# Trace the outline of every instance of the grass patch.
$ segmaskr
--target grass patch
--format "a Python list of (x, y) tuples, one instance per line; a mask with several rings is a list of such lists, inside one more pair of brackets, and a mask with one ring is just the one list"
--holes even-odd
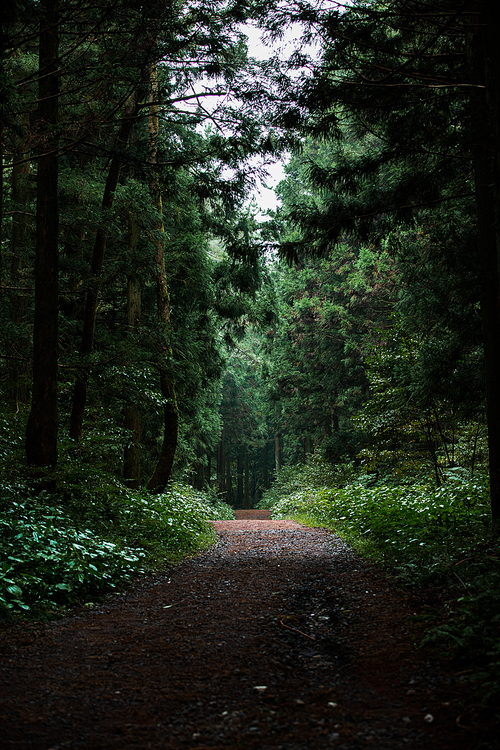
[(463, 669), (468, 669), (484, 702), (491, 704), (500, 698), (500, 543), (492, 537), (487, 481), (481, 478), (473, 480), (458, 476), (452, 477), (439, 487), (429, 485), (383, 486), (368, 487), (365, 479), (333, 487), (330, 477), (327, 485), (317, 481), (309, 483), (310, 474), (300, 467), (281, 477), (281, 495), (275, 490), (264, 497), (262, 502), (271, 507), (273, 518), (289, 518), (314, 526), (326, 527), (339, 534), (361, 554), (382, 565), (400, 585), (423, 588), (440, 587), (444, 594), (444, 606), (427, 630), (423, 643), (432, 645), (459, 661)]
[(178, 483), (171, 484), (165, 493), (153, 496), (141, 491), (129, 490), (113, 479), (96, 476), (74, 486), (67, 483), (57, 494), (40, 493), (35, 496), (28, 492), (24, 483), (4, 485), (0, 510), (0, 615), (11, 617), (20, 614), (36, 617), (69, 605), (93, 601), (105, 591), (123, 585), (139, 574), (161, 568), (212, 544), (216, 538), (210, 520), (233, 517), (232, 509), (212, 496)]
[(151, 495), (145, 491), (128, 489), (115, 475), (123, 456), (124, 433), (102, 416), (99, 422), (90, 424), (81, 445), (61, 435), (57, 470), (49, 477), (56, 481), (57, 492), (33, 492), (34, 480), (25, 464), (23, 438), (28, 411), (22, 409), (18, 414), (0, 415), (0, 581), (0, 618), (11, 619), (21, 616), (35, 619), (60, 615), (68, 606), (96, 601), (104, 592), (121, 587), (140, 574), (161, 569), (212, 544), (217, 539), (210, 520), (234, 517), (234, 511), (213, 493), (198, 492), (186, 484), (172, 482), (163, 494)]

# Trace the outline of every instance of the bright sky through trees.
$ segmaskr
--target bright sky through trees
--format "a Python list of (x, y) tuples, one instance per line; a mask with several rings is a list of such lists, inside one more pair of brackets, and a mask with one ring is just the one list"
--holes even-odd
[[(292, 54), (301, 35), (301, 24), (294, 24), (287, 28), (282, 39), (272, 42), (268, 39), (264, 39), (262, 30), (248, 23), (244, 28), (244, 32), (248, 39), (249, 55), (259, 60), (266, 60), (278, 52), (279, 56), (285, 59)], [(285, 157), (280, 160), (266, 166), (269, 175), (267, 179), (263, 180), (258, 179), (256, 189), (253, 194), (254, 199), (262, 212), (277, 209), (278, 201), (274, 189), (284, 177), (284, 163), (289, 159)], [(314, 47), (308, 46), (307, 51), (311, 52)]]
[[(267, 166), (269, 177), (264, 181), (258, 180), (253, 196), (260, 209), (263, 213), (269, 210), (275, 210), (277, 206), (277, 198), (274, 189), (284, 176), (283, 162), (281, 160)], [(273, 48), (271, 44), (265, 43), (262, 39), (262, 30), (250, 24), (244, 26), (244, 32), (248, 38), (249, 55), (260, 60), (267, 60), (273, 53)]]

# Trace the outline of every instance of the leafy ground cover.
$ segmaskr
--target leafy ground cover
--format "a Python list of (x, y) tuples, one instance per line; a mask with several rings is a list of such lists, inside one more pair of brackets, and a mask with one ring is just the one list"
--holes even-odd
[(214, 522), (221, 543), (170, 568), (134, 582), (126, 591), (113, 593), (91, 608), (78, 608), (60, 623), (22, 623), (20, 627), (0, 627), (0, 656), (4, 689), (0, 691), (0, 730), (3, 750), (45, 750), (49, 747), (143, 750), (222, 748), (244, 750), (275, 750), (282, 747), (304, 750), (358, 750), (369, 745), (384, 750), (494, 750), (497, 737), (491, 721), (485, 721), (484, 712), (464, 711), (467, 689), (446, 662), (435, 663), (413, 643), (422, 626), (405, 621), (423, 601), (420, 592), (400, 591), (373, 566), (366, 563), (338, 537), (323, 529), (311, 529), (289, 521), (263, 520), (261, 511), (236, 511), (237, 520)]
[(72, 603), (91, 601), (103, 591), (122, 584), (141, 572), (158, 568), (176, 558), (211, 544), (216, 537), (209, 520), (233, 518), (232, 508), (205, 493), (197, 492), (187, 485), (172, 483), (164, 494), (154, 496), (125, 488), (118, 481), (103, 483), (102, 477), (79, 487), (78, 492), (63, 491), (55, 494), (42, 493), (32, 496), (23, 484), (3, 486), (2, 501), (0, 508), (0, 616), (11, 616), (17, 612), (39, 615)]
[(171, 482), (165, 493), (155, 495), (126, 487), (116, 474), (123, 458), (124, 431), (105, 429), (101, 423), (93, 425), (86, 438), (77, 446), (67, 438), (61, 437), (60, 456), (57, 469), (46, 477), (57, 487), (55, 491), (34, 491), (34, 479), (23, 458), (23, 442), (26, 414), (21, 410), (17, 415), (0, 416), (0, 589), (0, 618), (57, 616), (68, 605), (93, 602), (105, 591), (123, 584), (143, 572), (158, 570), (173, 561), (213, 543), (216, 537), (210, 520), (233, 518), (233, 510), (213, 493), (198, 492), (183, 482)]
[(388, 486), (366, 486), (374, 477), (355, 477), (352, 467), (345, 467), (335, 475), (331, 468), (314, 458), (312, 466), (289, 469), (280, 475), (274, 487), (264, 497), (260, 505), (271, 507), (273, 518), (290, 518), (310, 525), (328, 527), (351, 543), (356, 550), (385, 567), (389, 574), (402, 585), (440, 591), (425, 615), (429, 625), (423, 642), (453, 655), (474, 682), (485, 703), (492, 704), (500, 698), (500, 556), (499, 541), (492, 536), (488, 503), (488, 486), (484, 478), (471, 479), (460, 475), (452, 477), (438, 487), (430, 485)]

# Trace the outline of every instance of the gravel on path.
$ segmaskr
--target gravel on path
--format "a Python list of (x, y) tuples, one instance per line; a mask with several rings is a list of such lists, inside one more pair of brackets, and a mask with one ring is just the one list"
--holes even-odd
[(380, 750), (476, 750), (480, 736), (468, 729), (460, 711), (462, 690), (460, 678), (417, 648), (420, 632), (412, 621), (419, 599), (394, 587), (377, 568), (364, 562), (344, 541), (326, 530), (308, 528), (289, 521), (270, 521), (263, 511), (242, 511), (243, 519), (214, 522), (220, 540), (214, 547), (159, 574), (138, 579), (133, 586), (91, 608), (81, 608), (57, 623), (4, 627), (0, 634), (0, 750), (357, 750), (371, 746)]

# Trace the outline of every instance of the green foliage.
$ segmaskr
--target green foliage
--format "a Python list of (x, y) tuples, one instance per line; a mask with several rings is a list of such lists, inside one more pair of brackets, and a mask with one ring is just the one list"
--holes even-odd
[[(272, 224), (281, 242), (294, 247), (294, 269), (280, 271), (277, 287), (281, 297), (280, 323), (269, 337), (269, 396), (278, 402), (283, 433), (313, 439), (333, 463), (354, 458), (369, 443), (362, 456), (366, 469), (386, 474), (396, 471), (400, 482), (406, 471), (439, 482), (449, 467), (464, 466), (471, 470), (485, 457), (484, 385), (474, 218), (468, 204), (422, 210), (409, 229), (395, 221), (381, 239), (376, 234), (386, 219), (375, 214), (374, 243), (346, 233), (320, 252), (324, 260), (311, 260), (314, 244), (300, 223), (290, 218), (299, 210), (304, 220), (314, 224), (314, 210), (324, 216), (329, 199), (338, 200), (339, 190), (327, 181), (324, 170), (337, 169), (343, 174), (341, 192), (354, 190), (344, 183), (346, 164), (373, 147), (373, 138), (343, 121), (344, 143), (340, 148), (333, 139), (322, 143), (306, 137), (302, 152), (289, 162), (286, 179), (277, 187), (284, 206)], [(367, 183), (361, 178), (354, 200), (364, 200)], [(328, 238), (330, 221), (313, 229)], [(354, 422), (359, 431), (353, 430), (352, 416), (362, 406)]]
[[(465, 168), (473, 142), (469, 100), (457, 87), (434, 89), (430, 78), (470, 80), (465, 44), (466, 16), (454, 7), (454, 36), (447, 35), (450, 4), (446, 1), (435, 3), (431, 37), (419, 3), (393, 0), (383, 6), (356, 1), (339, 11), (319, 10), (303, 21), (311, 33), (325, 28), (322, 56), (311, 77), (299, 78), (295, 100), (303, 137), (302, 150), (289, 161), (287, 178), (277, 188), (282, 204), (270, 225), (284, 258), (297, 264), (286, 283), (292, 291), (293, 274), (300, 278), (282, 308), (283, 334), (275, 337), (277, 352), (271, 367), (271, 396), (279, 401), (283, 433), (316, 431), (314, 437), (330, 460), (337, 462), (361, 457), (365, 470), (396, 483), (433, 480), (438, 484), (458, 469), (483, 470), (486, 456), (485, 399), (477, 244), (477, 226), (470, 167)], [(311, 256), (326, 259), (316, 280)], [(332, 413), (338, 420), (320, 434), (320, 425)], [(362, 406), (357, 418), (358, 434), (352, 428), (352, 414)]]
[(170, 485), (165, 493), (153, 496), (126, 488), (108, 478), (107, 483), (102, 477), (76, 489), (69, 485), (56, 495), (41, 493), (36, 497), (28, 496), (24, 485), (5, 487), (0, 515), (0, 571), (0, 604), (4, 612), (37, 610), (55, 605), (87, 601), (104, 590), (119, 585), (145, 569), (155, 569), (180, 555), (197, 550), (214, 541), (215, 537), (208, 520), (233, 517), (233, 510), (217, 499), (177, 483)]
[(220, 410), (224, 425), (225, 437), (230, 446), (229, 450), (233, 459), (238, 453), (243, 454), (245, 450), (254, 449), (266, 435), (267, 431), (265, 420), (267, 405), (261, 377), (261, 365), (258, 355), (258, 338), (253, 330), (248, 332), (245, 338), (238, 347), (231, 348), (228, 352), (227, 369), (222, 382), (222, 398), (220, 406)]
[(273, 514), (277, 517), (289, 514), (294, 506), (300, 514), (309, 514), (321, 523), (331, 526), (350, 540), (361, 540), (375, 557), (392, 568), (402, 580), (424, 583), (441, 579), (460, 556), (467, 540), (485, 538), (488, 523), (486, 482), (478, 480), (471, 481), (455, 480), (436, 488), (423, 485), (400, 487), (367, 487), (360, 483), (351, 485), (342, 489), (318, 490), (311, 495), (310, 489), (289, 496), (273, 507)]
[(198, 501), (204, 505), (205, 518), (213, 520), (232, 520), (235, 518), (234, 509), (220, 498), (215, 488), (208, 489), (203, 491), (195, 490), (182, 485), (184, 492), (189, 491), (190, 496), (196, 497)]
[[(423, 641), (455, 657), (467, 668), (482, 700), (490, 704), (500, 696), (500, 641), (499, 637), (500, 609), (497, 590), (500, 583), (500, 545), (498, 539), (492, 539), (487, 480), (481, 478), (471, 479), (456, 471), (439, 487), (422, 484), (368, 487), (366, 475), (354, 476), (355, 468), (347, 466), (334, 474), (336, 487), (320, 486), (322, 480), (307, 483), (305, 467), (288, 468), (278, 476), (277, 484), (266, 495), (267, 505), (272, 507), (273, 518), (292, 518), (309, 524), (330, 528), (348, 541), (362, 554), (383, 565), (401, 585), (423, 587), (440, 587), (444, 604), (441, 611), (434, 610), (429, 617), (429, 627)], [(346, 477), (351, 480), (349, 484), (341, 486)]]
[(313, 445), (324, 445), (326, 450), (338, 460), (346, 456), (356, 444), (356, 439), (336, 440), (334, 435), (341, 430), (345, 435), (353, 430), (350, 418), (366, 395), (366, 381), (363, 364), (364, 348), (372, 323), (380, 314), (380, 297), (386, 293), (381, 284), (376, 288), (371, 277), (380, 260), (374, 252), (363, 266), (359, 249), (345, 246), (323, 260), (303, 260), (293, 268), (277, 267), (276, 272), (276, 286), (279, 302), (279, 316), (274, 326), (267, 331), (264, 350), (268, 362), (266, 376), (270, 400), (275, 403), (274, 422), (276, 431), (285, 435), (286, 457), (293, 461), (301, 460)]
[[(450, 3), (446, 0), (434, 3), (429, 37), (429, 19), (419, 2), (391, 0), (384, 5), (362, 2), (350, 3), (335, 11), (326, 8), (310, 21), (310, 30), (325, 35), (322, 58), (310, 78), (298, 80), (295, 102), (299, 103), (303, 132), (331, 142), (334, 158), (326, 163), (318, 159), (311, 162), (311, 180), (323, 197), (321, 203), (311, 201), (306, 207), (299, 200), (287, 210), (289, 218), (303, 230), (299, 242), (293, 239), (284, 243), (283, 250), (289, 257), (301, 246), (323, 255), (347, 233), (384, 238), (393, 220), (410, 222), (422, 205), (449, 199), (469, 198), (468, 169), (463, 169), (464, 158), (469, 156), (473, 138), (468, 130), (469, 120), (467, 109), (469, 98), (464, 88), (448, 85), (449, 81), (468, 80), (466, 47), (467, 16), (452, 4), (454, 35), (449, 35)], [(443, 85), (435, 88), (434, 80), (439, 80)]]
[(498, 544), (485, 544), (474, 550), (469, 550), (470, 555), (455, 564), (455, 575), (460, 582), (459, 596), (454, 596), (446, 604), (444, 621), (428, 631), (423, 640), (423, 644), (436, 647), (448, 654), (451, 653), (471, 666), (470, 679), (476, 683), (483, 702), (491, 706), (497, 704), (500, 698), (500, 602), (498, 594), (500, 583), (500, 552)]
[(21, 612), (36, 614), (55, 607), (93, 600), (105, 590), (122, 584), (146, 569), (157, 569), (179, 556), (204, 547), (216, 539), (210, 520), (233, 517), (233, 510), (214, 495), (196, 491), (180, 483), (171, 484), (161, 496), (126, 488), (112, 473), (113, 464), (122, 455), (123, 433), (100, 421), (76, 450), (71, 441), (63, 441), (64, 450), (56, 472), (57, 492), (32, 493), (32, 478), (21, 467), (18, 457), (23, 442), (17, 437), (22, 431), (25, 415), (21, 413), (1, 419), (0, 450), (3, 459), (0, 480), (0, 616)]
[(5, 614), (12, 609), (27, 611), (60, 604), (69, 604), (95, 596), (101, 591), (130, 579), (140, 568), (145, 551), (116, 544), (101, 538), (87, 528), (75, 529), (72, 518), (59, 506), (53, 505), (55, 499), (40, 497), (14, 503), (0, 513), (0, 606)]
[(316, 453), (309, 457), (308, 463), (304, 465), (284, 466), (279, 470), (273, 484), (263, 495), (257, 507), (264, 508), (275, 508), (283, 498), (291, 496), (304, 490), (308, 492), (317, 490), (321, 488), (330, 488), (336, 486), (338, 476), (338, 472), (332, 465), (325, 461)]
[[(409, 334), (405, 329), (410, 325), (410, 319), (394, 314), (391, 329), (380, 332), (378, 346), (372, 346), (366, 361), (366, 372), (370, 388), (370, 397), (354, 418), (355, 425), (365, 434), (367, 446), (358, 454), (365, 469), (391, 476), (400, 484), (405, 476), (420, 477), (421, 481), (434, 481), (438, 484), (449, 476), (461, 471), (473, 473), (477, 466), (484, 467), (484, 459), (487, 454), (483, 403), (481, 397), (481, 357), (475, 346), (471, 352), (463, 348), (458, 362), (452, 359), (452, 354), (446, 347), (445, 332), (426, 329)], [(435, 370), (439, 367), (440, 357), (448, 360), (438, 375)], [(468, 380), (468, 390), (459, 387)], [(471, 387), (475, 381), (480, 381), (476, 390)], [(465, 377), (461, 370), (468, 372), (469, 378)]]

